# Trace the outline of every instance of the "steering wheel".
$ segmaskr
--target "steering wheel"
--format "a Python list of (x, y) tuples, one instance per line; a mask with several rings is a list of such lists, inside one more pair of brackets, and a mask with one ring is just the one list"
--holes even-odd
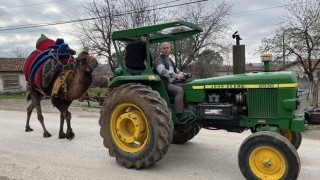
[(192, 75), (191, 73), (183, 73), (183, 75), (184, 75), (182, 79), (178, 80), (175, 80), (175, 83), (184, 83), (192, 81), (189, 79), (193, 76)]

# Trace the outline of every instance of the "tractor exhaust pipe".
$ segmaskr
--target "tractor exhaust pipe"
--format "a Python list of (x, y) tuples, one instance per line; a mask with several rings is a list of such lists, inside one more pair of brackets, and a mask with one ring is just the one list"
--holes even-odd
[(236, 34), (239, 32), (237, 31), (232, 35), (233, 39), (236, 39), (236, 45), (233, 45), (233, 74), (244, 74), (245, 72), (245, 45), (240, 45), (240, 41), (241, 39), (239, 34)]

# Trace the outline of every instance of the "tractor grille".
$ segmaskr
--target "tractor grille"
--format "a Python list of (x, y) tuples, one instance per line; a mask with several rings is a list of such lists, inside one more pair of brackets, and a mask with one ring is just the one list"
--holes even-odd
[(248, 101), (248, 109), (249, 117), (252, 118), (276, 118), (277, 116), (277, 89), (249, 89), (248, 94), (249, 94)]

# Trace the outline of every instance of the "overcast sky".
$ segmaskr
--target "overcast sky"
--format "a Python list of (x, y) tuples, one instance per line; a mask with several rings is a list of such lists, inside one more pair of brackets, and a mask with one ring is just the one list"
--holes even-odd
[[(81, 8), (81, 0), (0, 0), (0, 57), (14, 57), (12, 50), (19, 47), (25, 49), (31, 53), (35, 48), (36, 41), (41, 34), (44, 34), (50, 38), (54, 39), (63, 37), (69, 46), (79, 51), (81, 47), (78, 40), (72, 35), (73, 28), (73, 24), (68, 24), (51, 26), (34, 28), (17, 30), (10, 30), (4, 31), (4, 29), (13, 28), (18, 26), (51, 22), (63, 21), (70, 20), (70, 17), (75, 17), (77, 9)], [(254, 54), (259, 45), (261, 38), (269, 36), (272, 30), (274, 30), (280, 19), (279, 18), (287, 12), (282, 7), (274, 8), (285, 4), (283, 0), (270, 0), (266, 1), (258, 0), (231, 0), (234, 4), (232, 19), (233, 25), (228, 31), (230, 33), (230, 39), (233, 32), (238, 31), (242, 39), (241, 44), (246, 44), (246, 63), (260, 62), (259, 55)], [(209, 3), (214, 3), (218, 0), (209, 0)], [(170, 1), (168, 0), (163, 0), (162, 2)]]

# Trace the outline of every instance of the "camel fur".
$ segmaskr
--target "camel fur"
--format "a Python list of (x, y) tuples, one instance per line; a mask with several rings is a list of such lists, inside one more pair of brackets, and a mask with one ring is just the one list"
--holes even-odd
[[(59, 138), (62, 139), (66, 138), (70, 140), (76, 137), (71, 127), (71, 114), (68, 109), (73, 100), (77, 99), (83, 95), (87, 91), (90, 86), (92, 82), (92, 73), (93, 69), (97, 67), (98, 64), (96, 59), (88, 54), (87, 52), (83, 51), (79, 55), (76, 59), (76, 64), (73, 70), (66, 78), (65, 82), (67, 89), (61, 88), (59, 89), (58, 94), (52, 96), (51, 92), (47, 92), (44, 94), (36, 89), (32, 84), (28, 83), (27, 86), (27, 100), (32, 101), (27, 109), (27, 119), (25, 129), (26, 133), (34, 130), (30, 127), (30, 119), (33, 109), (36, 108), (37, 112), (37, 117), (43, 129), (43, 137), (51, 137), (51, 135), (46, 128), (44, 123), (44, 119), (42, 113), (41, 105), (41, 101), (44, 95), (51, 96), (52, 105), (57, 108), (60, 112), (60, 123)], [(64, 120), (66, 120), (67, 126), (66, 134), (62, 128), (64, 128)]]

